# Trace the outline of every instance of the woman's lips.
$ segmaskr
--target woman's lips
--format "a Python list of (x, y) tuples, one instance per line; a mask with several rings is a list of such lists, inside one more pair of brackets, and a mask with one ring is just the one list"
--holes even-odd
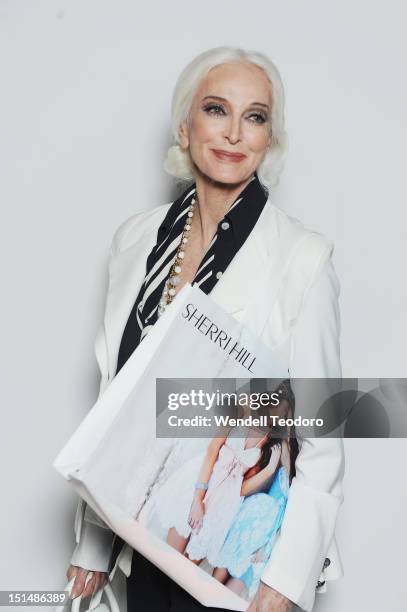
[(218, 159), (225, 161), (234, 162), (236, 163), (241, 161), (246, 158), (246, 155), (238, 153), (232, 153), (222, 150), (220, 150), (212, 149), (213, 152)]

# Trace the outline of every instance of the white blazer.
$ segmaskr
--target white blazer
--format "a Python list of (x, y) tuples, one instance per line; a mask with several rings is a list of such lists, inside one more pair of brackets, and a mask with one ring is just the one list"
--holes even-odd
[[(298, 220), (290, 217), (268, 199), (255, 227), (210, 294), (223, 309), (237, 319), (242, 320), (275, 351), (286, 364), (292, 377), (341, 377), (339, 340), (340, 324), (338, 301), (339, 283), (331, 261), (333, 246), (325, 237), (304, 227)], [(334, 535), (338, 510), (343, 500), (342, 483), (344, 471), (343, 439), (307, 439), (300, 440), (300, 451), (296, 463), (296, 475), (292, 482), (283, 523), (262, 580), (305, 610), (312, 611), (316, 591), (324, 592), (327, 585), (317, 588), (317, 583), (342, 577), (343, 570)], [(96, 338), (95, 351), (101, 374), (100, 394), (115, 375), (119, 348), (124, 328), (144, 278), (146, 259), (156, 241), (157, 231), (171, 203), (133, 215), (118, 228), (113, 239), (109, 264), (109, 280), (104, 319)], [(89, 569), (107, 571), (114, 534), (84, 501), (80, 499), (75, 519), (76, 546), (70, 563)], [(132, 549), (126, 545), (117, 563), (128, 576), (130, 569)]]

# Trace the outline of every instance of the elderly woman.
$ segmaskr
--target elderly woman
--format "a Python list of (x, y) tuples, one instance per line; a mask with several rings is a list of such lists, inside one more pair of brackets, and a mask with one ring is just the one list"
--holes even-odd
[[(189, 184), (177, 201), (133, 215), (114, 233), (109, 270), (110, 278), (105, 319), (96, 341), (96, 352), (102, 375), (100, 393), (107, 386), (185, 283), (194, 283), (237, 319), (245, 315), (245, 322), (286, 364), (292, 377), (340, 377), (338, 282), (331, 260), (332, 244), (323, 236), (309, 230), (275, 206), (268, 195), (277, 183), (286, 147), (283, 86), (277, 68), (265, 55), (236, 48), (220, 47), (201, 54), (184, 69), (176, 85), (172, 103), (172, 123), (175, 143), (169, 150), (165, 166), (168, 172)], [(334, 535), (337, 512), (342, 501), (343, 447), (339, 439), (303, 439), (282, 527), (249, 612), (281, 612), (292, 609), (292, 601), (306, 610), (312, 610), (316, 591), (326, 580), (340, 577), (342, 570)], [(190, 611), (204, 608), (158, 569), (116, 537), (112, 551), (113, 534), (83, 501), (79, 504), (75, 523), (77, 543), (67, 577), (76, 576), (72, 595), (88, 596), (105, 582), (109, 568), (120, 566), (127, 576), (128, 611)], [(84, 590), (85, 580), (90, 570), (95, 573)]]

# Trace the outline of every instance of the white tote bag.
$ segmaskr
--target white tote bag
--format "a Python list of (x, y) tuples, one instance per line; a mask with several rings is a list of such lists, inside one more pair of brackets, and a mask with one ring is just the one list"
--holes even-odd
[[(55, 460), (54, 466), (107, 525), (131, 546), (160, 568), (205, 606), (245, 611), (248, 602), (174, 549), (166, 541), (165, 527), (159, 506), (160, 489), (167, 481), (168, 499), (183, 499), (182, 511), (187, 508), (196, 470), (211, 438), (185, 436), (180, 440), (175, 432), (167, 437), (156, 437), (156, 430), (167, 417), (168, 412), (156, 413), (156, 378), (170, 379), (176, 390), (179, 379), (207, 381), (207, 390), (215, 387), (220, 379), (272, 378), (280, 381), (288, 377), (288, 371), (275, 354), (246, 327), (228, 314), (208, 296), (196, 287), (188, 285), (184, 288), (143, 340), (105, 391)], [(239, 442), (230, 440), (225, 453), (233, 452), (240, 456)], [(185, 476), (174, 474), (181, 469), (186, 469)], [(232, 471), (239, 469), (230, 457)], [(257, 453), (253, 450), (250, 455), (251, 463)]]

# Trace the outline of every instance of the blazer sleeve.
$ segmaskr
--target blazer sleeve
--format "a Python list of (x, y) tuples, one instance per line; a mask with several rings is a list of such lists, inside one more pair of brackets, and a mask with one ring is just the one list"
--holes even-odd
[[(114, 537), (114, 533), (83, 499), (79, 498), (75, 517), (74, 526), (76, 545), (70, 561), (72, 565), (81, 567), (88, 570), (108, 572)], [(100, 383), (100, 387), (99, 396), (107, 385), (107, 380), (103, 374)], [(100, 343), (100, 330), (95, 344)]]
[[(109, 567), (113, 544), (115, 534), (82, 498), (79, 498), (74, 522), (74, 528), (76, 543), (70, 562), (73, 566), (78, 566), (88, 570), (107, 572)], [(95, 343), (95, 353), (101, 375), (98, 398), (102, 394), (108, 384), (107, 346), (104, 323), (102, 322), (97, 333)], [(118, 252), (120, 239), (125, 223), (116, 230), (111, 244), (109, 262)]]
[[(344, 450), (342, 438), (305, 438), (299, 441), (300, 449), (296, 462), (296, 476), (293, 478), (280, 534), (262, 577), (262, 581), (287, 597), (304, 610), (311, 611), (314, 605), (315, 591), (334, 532), (338, 511), (343, 500), (342, 483), (344, 472)], [(291, 335), (290, 376), (294, 378), (341, 378), (340, 345), (339, 282), (330, 257), (310, 285), (304, 298), (301, 310)]]

